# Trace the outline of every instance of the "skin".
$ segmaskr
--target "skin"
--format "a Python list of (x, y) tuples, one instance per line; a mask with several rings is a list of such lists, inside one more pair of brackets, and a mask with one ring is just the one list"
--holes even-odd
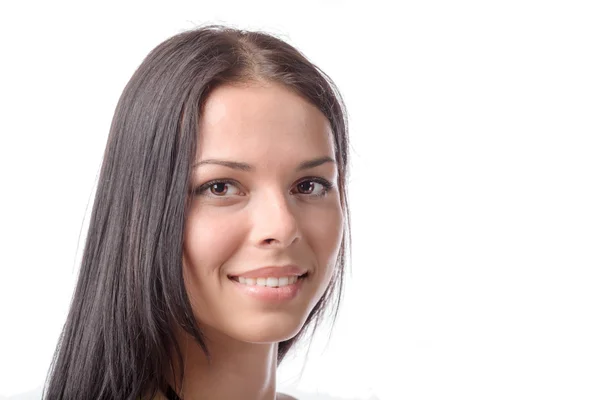
[[(335, 158), (333, 136), (328, 120), (315, 106), (280, 84), (264, 83), (221, 86), (212, 92), (203, 109), (192, 181), (192, 190), (215, 179), (229, 179), (235, 183), (212, 185), (202, 191), (196, 190), (186, 221), (184, 241), (184, 281), (197, 320), (206, 337), (214, 362), (209, 366), (203, 352), (186, 333), (179, 333), (179, 341), (185, 355), (184, 380), (174, 385), (184, 400), (212, 398), (272, 400), (291, 398), (275, 392), (277, 343), (295, 336), (303, 326), (310, 312), (324, 293), (332, 277), (343, 234), (343, 219), (336, 163), (331, 161), (299, 172), (296, 168), (303, 162), (323, 157)], [(279, 266), (292, 263), (307, 269), (309, 273), (298, 296), (289, 301), (273, 304), (252, 298), (240, 291), (228, 277), (266, 266)], [(240, 171), (221, 165), (207, 164), (195, 165), (202, 161), (216, 159), (248, 163), (253, 171)], [(328, 192), (314, 177), (322, 178), (334, 185)]]

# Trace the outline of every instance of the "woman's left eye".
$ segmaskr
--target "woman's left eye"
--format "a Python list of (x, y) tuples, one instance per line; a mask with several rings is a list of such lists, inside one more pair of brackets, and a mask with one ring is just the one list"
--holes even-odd
[[(326, 180), (319, 178), (312, 178), (303, 181), (295, 186), (300, 188), (300, 194), (303, 194), (311, 196), (322, 197), (326, 195), (332, 188), (332, 184)], [(314, 193), (316, 187), (317, 189), (320, 185), (321, 189), (317, 191), (316, 195)]]

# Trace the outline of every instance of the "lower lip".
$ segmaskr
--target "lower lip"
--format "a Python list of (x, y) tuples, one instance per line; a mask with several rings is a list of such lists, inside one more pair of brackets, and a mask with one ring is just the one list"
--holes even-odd
[(255, 285), (247, 285), (231, 279), (230, 280), (235, 286), (238, 289), (247, 295), (262, 301), (271, 302), (275, 303), (288, 301), (296, 297), (301, 289), (307, 277), (303, 277), (298, 279), (294, 284), (288, 285), (281, 287), (271, 287)]

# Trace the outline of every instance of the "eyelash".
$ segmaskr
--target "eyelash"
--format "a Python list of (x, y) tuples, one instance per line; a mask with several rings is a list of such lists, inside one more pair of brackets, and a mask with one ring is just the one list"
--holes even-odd
[[(321, 184), (323, 187), (322, 193), (318, 194), (305, 194), (305, 196), (318, 197), (316, 198), (323, 197), (332, 189), (333, 185), (328, 181), (322, 178), (316, 177), (310, 177), (298, 183), (296, 186), (306, 182), (315, 182)], [(227, 179), (216, 179), (203, 184), (199, 186), (193, 190), (192, 194), (196, 196), (200, 196), (208, 189), (215, 184), (222, 183), (231, 184), (237, 186), (237, 182)], [(209, 196), (211, 197), (218, 198), (222, 197), (225, 198), (224, 196)]]

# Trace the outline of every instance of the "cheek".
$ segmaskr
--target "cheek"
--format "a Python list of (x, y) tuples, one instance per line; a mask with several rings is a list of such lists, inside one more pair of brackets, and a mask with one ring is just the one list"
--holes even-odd
[(191, 215), (186, 228), (184, 246), (184, 254), (186, 258), (186, 263), (190, 273), (198, 277), (217, 274), (221, 265), (237, 251), (243, 239), (243, 231), (239, 219), (232, 216), (204, 214)]
[(343, 235), (343, 214), (340, 206), (333, 206), (325, 211), (316, 218), (312, 218), (307, 221), (307, 230), (311, 232), (311, 241), (315, 250), (316, 255), (318, 259), (318, 265), (323, 267), (325, 276), (327, 283), (332, 274), (339, 251)]

